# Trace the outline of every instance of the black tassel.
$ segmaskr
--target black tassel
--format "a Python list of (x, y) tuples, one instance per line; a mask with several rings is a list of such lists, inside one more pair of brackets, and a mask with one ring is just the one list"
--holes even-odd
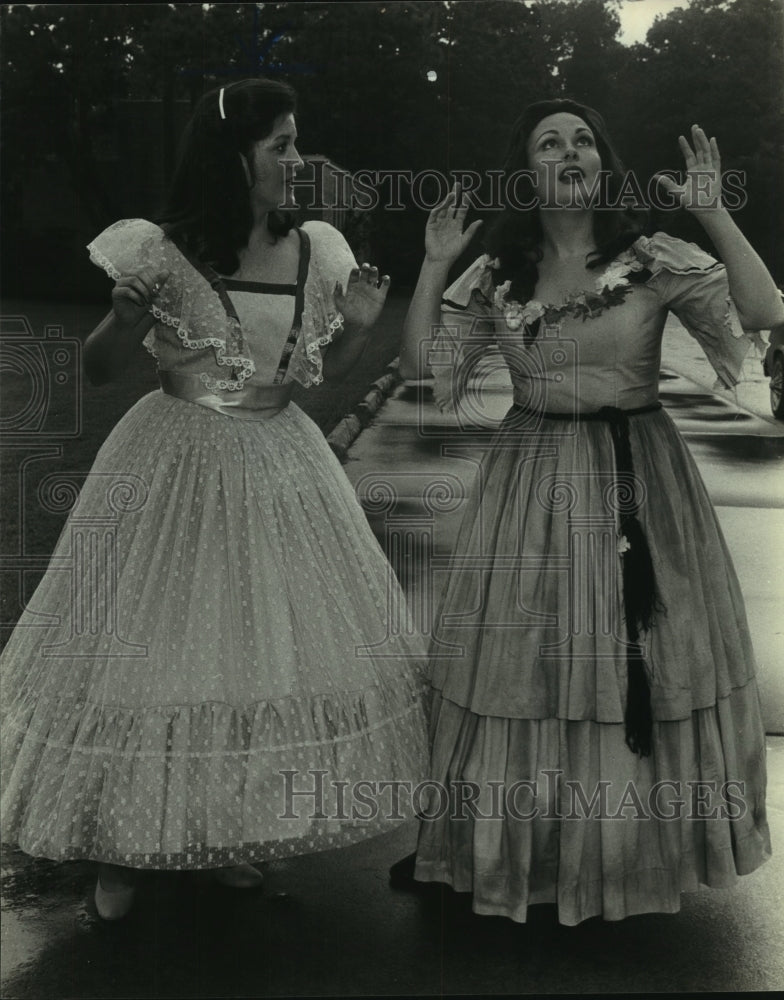
[[(641, 631), (649, 631), (653, 624), (655, 612), (663, 610), (657, 599), (654, 568), (647, 540), (637, 517), (638, 509), (637, 499), (631, 496), (620, 514), (620, 530), (628, 545), (622, 556), (622, 576), (625, 617), (630, 648), (627, 653), (627, 699), (625, 713), (626, 743), (631, 751), (643, 757), (651, 754), (653, 724), (650, 687), (642, 648), (638, 641)], [(633, 483), (634, 471), (629, 430), (628, 417), (620, 410), (608, 407), (599, 412), (608, 421), (613, 442), (616, 462), (616, 475), (620, 478), (624, 476)]]
[(653, 723), (650, 690), (641, 647), (636, 644), (628, 651), (627, 660), (628, 690), (625, 716), (626, 744), (632, 752), (642, 757), (649, 756), (651, 752)]
[(654, 622), (654, 613), (660, 609), (657, 603), (654, 570), (650, 551), (642, 528), (635, 515), (620, 518), (620, 531), (630, 546), (623, 554), (623, 590), (626, 620), (629, 628), (631, 641), (635, 641), (640, 629), (649, 631)]

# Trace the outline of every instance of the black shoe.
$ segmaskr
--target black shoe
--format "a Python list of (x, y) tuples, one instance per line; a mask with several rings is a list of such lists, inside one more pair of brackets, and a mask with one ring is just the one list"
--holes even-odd
[(423, 883), (417, 882), (414, 877), (414, 873), (416, 860), (416, 852), (414, 852), (392, 865), (389, 871), (389, 883), (392, 888), (404, 890), (413, 890), (422, 887)]

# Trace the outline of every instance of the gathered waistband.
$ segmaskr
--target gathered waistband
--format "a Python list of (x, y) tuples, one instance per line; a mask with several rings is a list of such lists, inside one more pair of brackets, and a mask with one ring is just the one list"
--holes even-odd
[(199, 376), (170, 371), (159, 371), (159, 382), (164, 393), (238, 419), (255, 420), (269, 419), (282, 411), (290, 402), (293, 391), (293, 383), (273, 385), (246, 385), (241, 389), (230, 392), (218, 392), (210, 390), (203, 384)]

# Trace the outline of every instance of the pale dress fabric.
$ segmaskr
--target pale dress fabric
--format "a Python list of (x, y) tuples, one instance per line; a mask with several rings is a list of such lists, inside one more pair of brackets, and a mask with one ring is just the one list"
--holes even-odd
[[(294, 403), (268, 419), (237, 419), (159, 391), (142, 398), (112, 431), (99, 453), (54, 553), (52, 563), (3, 653), (3, 838), (31, 854), (59, 859), (84, 858), (148, 868), (205, 868), (339, 847), (399, 825), (399, 814), (387, 807), (352, 809), (355, 782), (421, 781), (427, 770), (424, 649), (405, 621), (390, 621), (389, 607), (400, 607), (396, 582), (343, 471), (317, 427)], [(217, 295), (154, 225), (140, 219), (109, 228), (91, 246), (92, 258), (115, 276), (148, 265), (172, 270), (148, 344), (167, 371), (196, 373), (205, 387), (230, 399), (233, 390), (220, 388), (234, 370), (253, 386), (271, 383), (294, 314), (294, 295), (232, 294), (240, 324), (230, 321)], [(308, 384), (321, 380), (320, 347), (339, 326), (330, 291), (355, 262), (337, 231), (318, 223), (307, 225), (311, 246), (300, 338), (285, 380)], [(73, 550), (91, 523), (114, 536), (112, 558), (95, 532), (77, 560)], [(100, 602), (116, 587), (116, 623), (105, 607), (84, 611), (85, 603)], [(334, 782), (347, 782), (342, 808)], [(324, 794), (286, 797), (286, 790)], [(61, 624), (41, 624), (54, 615)]]
[[(541, 419), (512, 410), (488, 444), (456, 543), (453, 566), (435, 623), (432, 650), (431, 778), (452, 789), (451, 805), (474, 784), (477, 811), (452, 821), (434, 795), (420, 830), (415, 877), (472, 893), (474, 911), (525, 921), (530, 903), (556, 903), (560, 922), (571, 925), (598, 914), (612, 921), (643, 912), (677, 912), (682, 891), (704, 885), (725, 887), (763, 863), (771, 852), (765, 809), (765, 745), (753, 655), (741, 593), (722, 533), (696, 466), (669, 416), (662, 409), (628, 417), (634, 470), (643, 498), (639, 518), (651, 552), (662, 609), (645, 641), (654, 722), (652, 754), (640, 759), (624, 745), (627, 671), (617, 512), (609, 495), (616, 458), (608, 422)], [(445, 342), (435, 356), (435, 397), (444, 410), (462, 406), (459, 366), (496, 343), (509, 368), (516, 404), (557, 414), (593, 412), (604, 406), (639, 409), (657, 401), (662, 330), (670, 308), (702, 345), (725, 384), (735, 384), (748, 345), (729, 295), (725, 268), (694, 246), (659, 234), (640, 240), (607, 269), (607, 283), (630, 288), (622, 301), (585, 320), (569, 314), (525, 345), (520, 318), (535, 319), (542, 308), (510, 309), (493, 286), (493, 261), (483, 256), (444, 295)], [(594, 809), (580, 804), (598, 792), (604, 797)], [(526, 782), (511, 803), (504, 796), (518, 782)], [(629, 275), (642, 270), (643, 283), (630, 285)]]

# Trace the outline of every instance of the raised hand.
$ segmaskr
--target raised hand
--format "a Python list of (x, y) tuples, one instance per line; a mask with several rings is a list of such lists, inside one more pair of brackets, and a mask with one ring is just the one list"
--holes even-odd
[(463, 227), (469, 204), (459, 205), (459, 187), (455, 185), (445, 199), (430, 212), (426, 228), (425, 239), (426, 258), (434, 262), (439, 261), (454, 262), (468, 246), (476, 231), (482, 224), (481, 220), (474, 221), (464, 232)]
[(679, 136), (679, 144), (685, 160), (686, 169), (684, 182), (680, 184), (672, 178), (663, 174), (657, 176), (658, 184), (673, 198), (673, 207), (679, 206), (693, 213), (715, 211), (722, 208), (721, 191), (721, 161), (718, 147), (715, 137), (709, 140), (705, 132), (698, 125), (693, 125), (691, 131), (693, 147), (683, 135)]
[(157, 273), (151, 269), (144, 269), (137, 274), (124, 276), (118, 279), (112, 292), (112, 309), (117, 320), (122, 326), (133, 327), (149, 312), (151, 305), (171, 272), (165, 271)]
[(357, 328), (367, 329), (375, 323), (381, 313), (390, 285), (390, 277), (384, 274), (379, 281), (378, 269), (364, 262), (362, 268), (352, 268), (345, 293), (341, 284), (337, 282), (334, 292), (335, 303), (348, 325)]

